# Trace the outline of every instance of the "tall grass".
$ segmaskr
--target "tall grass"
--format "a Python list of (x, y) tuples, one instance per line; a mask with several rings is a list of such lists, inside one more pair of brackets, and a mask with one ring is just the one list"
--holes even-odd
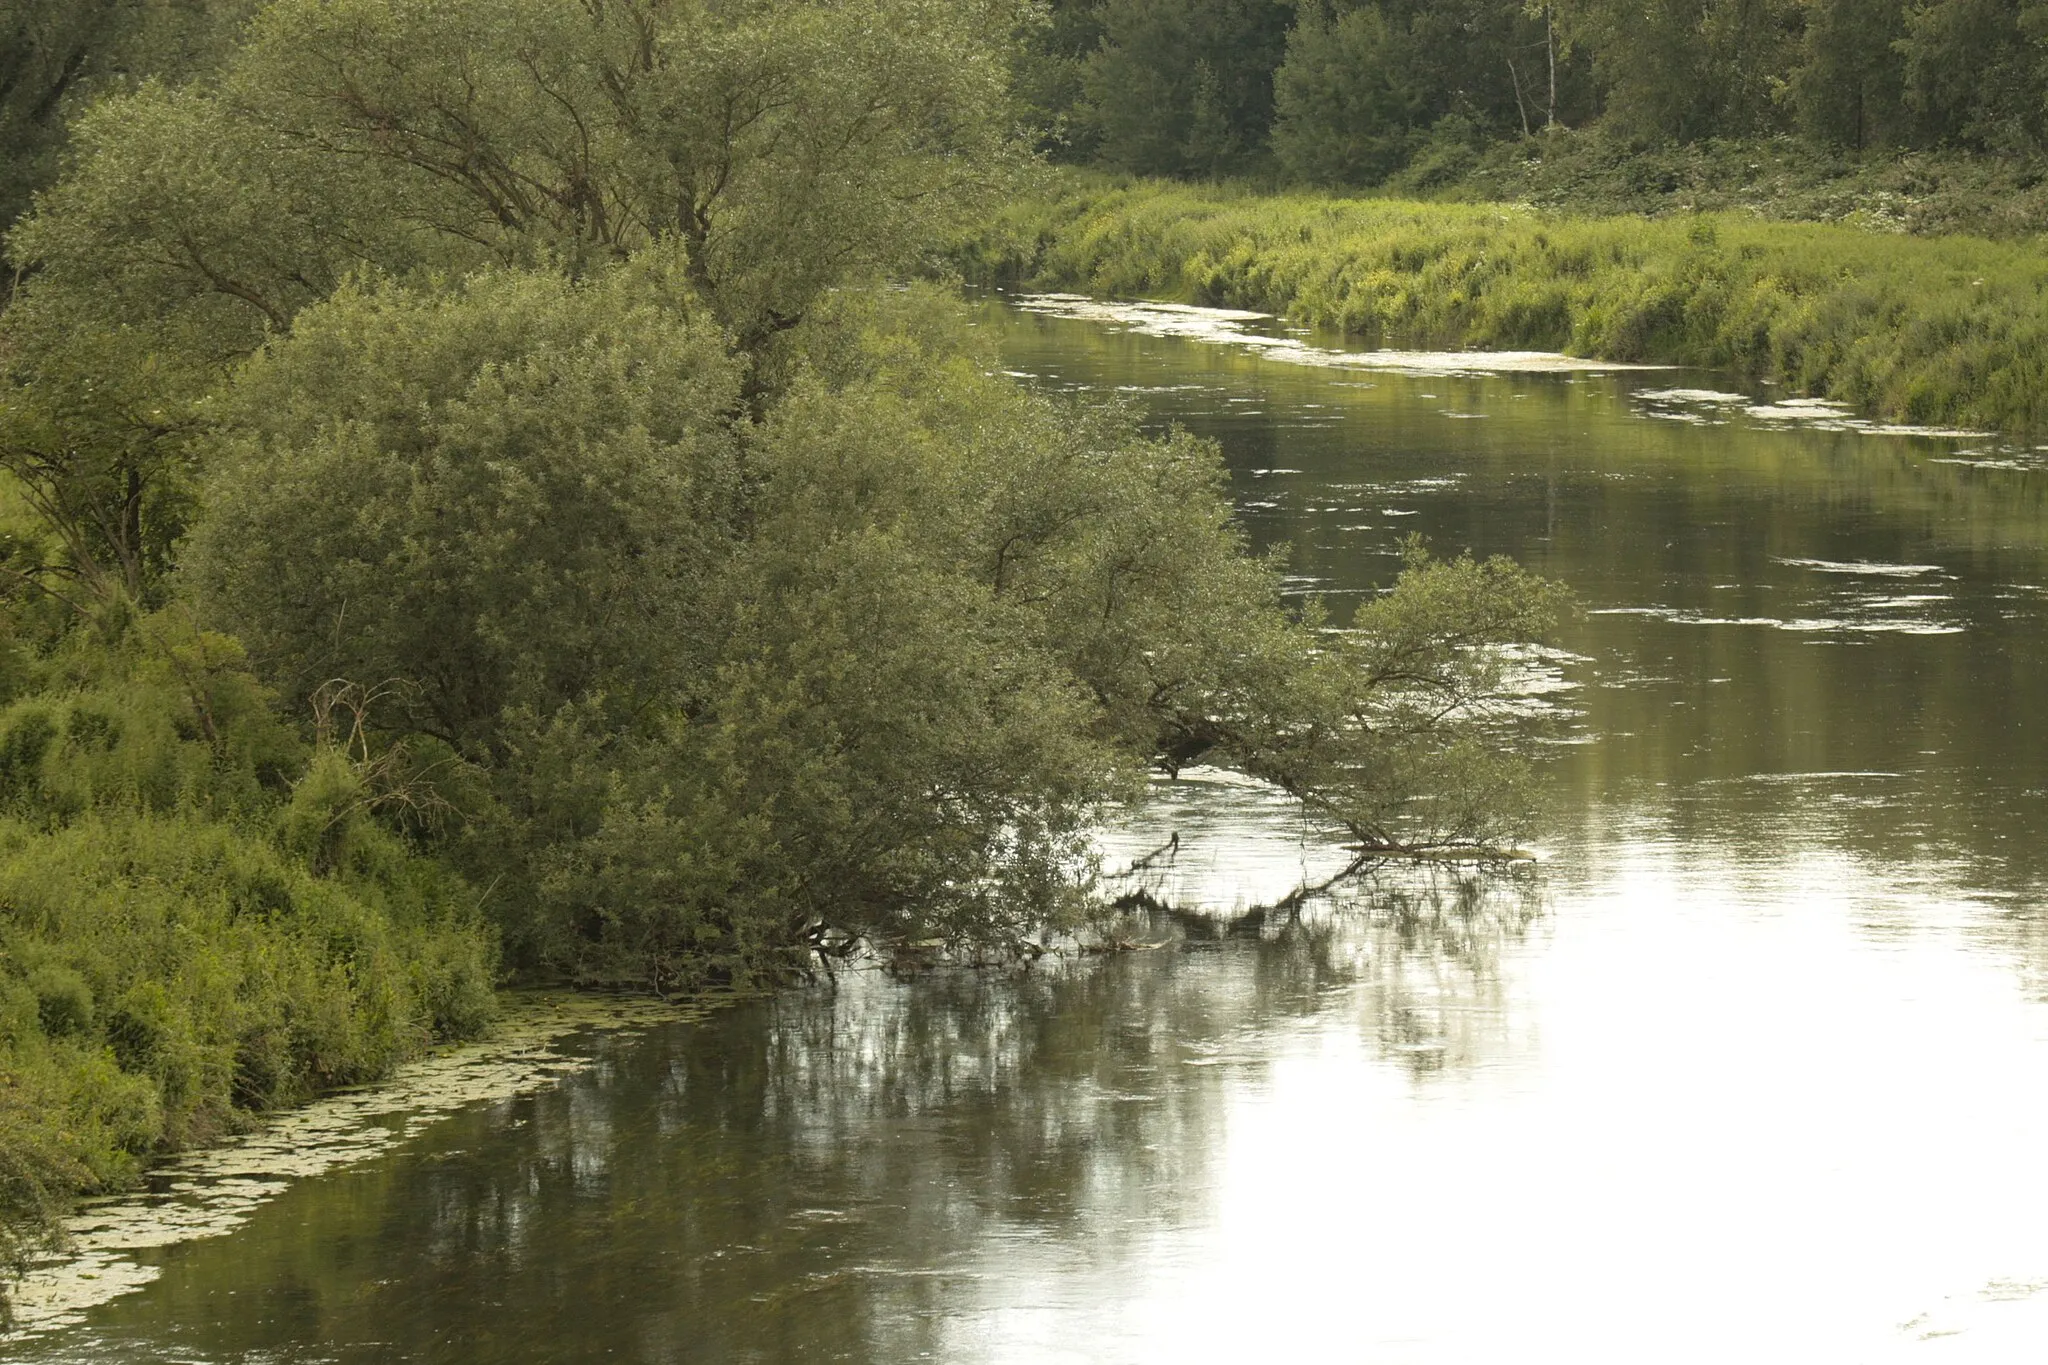
[(138, 623), (111, 649), (82, 630), (45, 658), (3, 648), (12, 700), (0, 705), (0, 1268), (20, 1268), (78, 1195), (121, 1188), (157, 1154), (240, 1129), (256, 1114), (334, 1086), (373, 1079), (437, 1039), (476, 1033), (493, 1013), (494, 952), (468, 889), (373, 818), (360, 775), (341, 752), (309, 746), (275, 717), (233, 643), (161, 617)]
[(1303, 323), (1402, 345), (1559, 350), (1598, 359), (1713, 366), (1847, 403), (1865, 414), (1905, 421), (2027, 431), (2048, 427), (2048, 253), (2038, 243), (1887, 235), (1828, 225), (1761, 222), (1744, 215), (1706, 214), (1658, 219), (1551, 217), (1520, 207), (1263, 195), (1161, 183), (1069, 176), (1013, 206), (958, 250), (961, 265), (974, 280), (1269, 311)]

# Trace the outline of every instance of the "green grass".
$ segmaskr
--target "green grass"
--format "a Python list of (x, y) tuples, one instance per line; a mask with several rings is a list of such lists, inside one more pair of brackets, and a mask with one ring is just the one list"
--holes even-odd
[(1888, 419), (2022, 432), (2048, 428), (2048, 255), (2032, 242), (1887, 234), (1823, 224), (1760, 221), (1748, 213), (1573, 218), (1522, 207), (1279, 194), (1067, 175), (1011, 208), (957, 253), (971, 280), (1253, 309), (1395, 345), (1558, 350), (1601, 359), (1707, 366), (1769, 380)]
[(232, 641), (195, 632), (168, 613), (130, 624), (111, 647), (81, 629), (49, 653), (6, 647), (0, 708), (0, 1269), (19, 1269), (51, 1236), (76, 1198), (129, 1185), (155, 1156), (245, 1128), (256, 1115), (336, 1086), (375, 1079), (438, 1040), (476, 1034), (494, 1013), (495, 952), (469, 889), (372, 818), (361, 773), (334, 749), (312, 749), (274, 716)]

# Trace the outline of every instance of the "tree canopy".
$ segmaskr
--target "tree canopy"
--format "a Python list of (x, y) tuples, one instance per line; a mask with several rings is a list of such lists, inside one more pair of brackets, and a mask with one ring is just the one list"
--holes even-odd
[[(17, 582), (88, 616), (181, 603), (236, 639), (289, 715), (352, 708), (355, 763), (406, 836), (488, 885), (514, 959), (528, 966), (676, 979), (760, 970), (829, 937), (929, 936), (1014, 947), (1028, 926), (1063, 923), (1087, 898), (1086, 828), (1155, 762), (1173, 769), (1205, 753), (1276, 782), (1375, 851), (1491, 844), (1513, 833), (1514, 787), (1485, 714), (1501, 648), (1544, 629), (1555, 594), (1510, 566), (1415, 561), (1403, 585), (1343, 629), (1282, 604), (1277, 567), (1245, 555), (1212, 446), (1140, 435), (1134, 414), (1030, 396), (1004, 379), (941, 294), (875, 292), (986, 205), (1027, 161), (1007, 84), (1013, 39), (1060, 22), (1010, 0), (274, 0), (209, 72), (111, 91), (75, 122), (72, 165), (9, 239), (28, 276), (0, 325), (0, 456), (46, 531), (12, 566)], [(1105, 8), (1087, 79), (1104, 101), (1143, 78), (1174, 81), (1183, 152), (1208, 121), (1255, 130), (1290, 12), (1276, 4), (1133, 4)], [(1352, 9), (1331, 32), (1375, 35), (1391, 80), (1409, 63), (1378, 9)], [(1138, 147), (1136, 122), (1103, 147)]]
[(1055, 157), (1148, 174), (1203, 178), (1255, 173), (1320, 183), (1375, 184), (1403, 170), (1418, 187), (1477, 143), (1594, 124), (1638, 145), (1797, 135), (1824, 149), (1927, 148), (2037, 157), (2048, 153), (2048, 106), (2040, 97), (2048, 54), (2048, 11), (2025, 0), (1716, 0), (1299, 0), (1289, 5), (1240, 3), (1159, 4), (1146, 0), (1051, 0), (1051, 21), (1029, 28), (1015, 63), (1025, 106)]
[(78, 167), (16, 232), (12, 249), (52, 309), (179, 320), (224, 354), (244, 353), (355, 269), (463, 271), (486, 263), (550, 262), (573, 271), (673, 235), (683, 241), (698, 289), (747, 350), (801, 318), (820, 290), (854, 274), (909, 266), (936, 234), (972, 215), (1016, 161), (1007, 123), (1000, 35), (1016, 21), (1014, 0), (731, 0), (621, 0), (589, 5), (559, 1), (278, 0), (261, 10), (217, 78), (180, 87), (157, 83), (99, 105), (77, 125)]
[(69, 119), (98, 95), (122, 89), (153, 75), (180, 81), (216, 68), (258, 0), (0, 0), (0, 234), (28, 207), (32, 195), (56, 180)]
[(1148, 765), (1211, 756), (1276, 781), (1374, 847), (1490, 843), (1512, 833), (1512, 788), (1458, 710), (1497, 691), (1495, 648), (1541, 631), (1557, 603), (1550, 591), (1505, 565), (1425, 564), (1345, 635), (1284, 609), (1275, 568), (1243, 554), (1213, 448), (1185, 437), (1142, 438), (1130, 413), (1034, 397), (999, 378), (936, 295), (844, 296), (800, 332), (797, 376), (761, 422), (732, 423), (738, 366), (693, 316), (687, 267), (657, 250), (577, 282), (501, 266), (452, 291), (400, 286), (341, 291), (237, 372), (202, 450), (204, 517), (186, 555), (188, 585), (288, 695), (311, 696), (325, 679), (398, 680), (378, 718), (388, 736), (432, 739), (482, 773), (462, 857), (525, 870), (503, 895), (518, 949), (536, 961), (607, 971), (638, 962), (674, 981), (693, 962), (743, 963), (829, 935), (952, 938), (996, 948), (1075, 912), (1088, 880), (1084, 835), (1103, 800), (1127, 794)]

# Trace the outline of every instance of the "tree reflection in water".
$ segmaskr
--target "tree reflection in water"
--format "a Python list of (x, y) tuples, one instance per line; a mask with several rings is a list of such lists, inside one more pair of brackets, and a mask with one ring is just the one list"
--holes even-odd
[(1002, 1267), (1023, 1258), (1082, 1258), (1114, 1265), (1138, 1238), (1202, 1219), (1215, 1186), (1227, 1104), (1260, 1078), (1291, 1033), (1352, 1013), (1363, 1038), (1418, 1085), (1516, 1047), (1497, 954), (1540, 918), (1535, 880), (1391, 868), (1288, 916), (1213, 918), (1159, 911), (1138, 926), (1154, 948), (1101, 957), (1056, 957), (1019, 972), (934, 971), (906, 981), (875, 970), (631, 1040), (590, 1038), (599, 1065), (556, 1090), (470, 1112), (429, 1131), (395, 1157), (287, 1192), (235, 1236), (167, 1252), (161, 1282), (102, 1311), (91, 1331), (45, 1342), (31, 1359), (215, 1360), (909, 1360), (951, 1341), (965, 1307), (1001, 1293)]

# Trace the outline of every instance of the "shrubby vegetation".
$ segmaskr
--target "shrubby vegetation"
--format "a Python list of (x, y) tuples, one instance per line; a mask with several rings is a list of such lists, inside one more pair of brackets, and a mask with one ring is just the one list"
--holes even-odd
[[(14, 506), (0, 580), (0, 1215), (16, 1257), (69, 1194), (119, 1183), (153, 1154), (483, 1025), (496, 971), (671, 989), (785, 980), (852, 942), (943, 941), (978, 959), (1026, 954), (1096, 905), (1086, 833), (1105, 803), (1137, 795), (1148, 769), (1211, 757), (1272, 780), (1376, 853), (1497, 846), (1518, 831), (1522, 797), (1492, 711), (1503, 647), (1544, 631), (1559, 595), (1509, 564), (1413, 559), (1399, 586), (1348, 622), (1283, 603), (1277, 565), (1246, 555), (1210, 445), (1142, 434), (1134, 412), (1030, 395), (1007, 381), (945, 289), (900, 286), (1011, 189), (1031, 158), (1012, 130), (1008, 42), (1033, 13), (1016, 0), (276, 0), (219, 57), (116, 82), (69, 125), (69, 166), (7, 239), (22, 280), (0, 323), (0, 462)], [(1262, 94), (1197, 72), (1192, 128), (1254, 117)]]
[(735, 422), (739, 367), (694, 315), (685, 267), (660, 248), (578, 282), (529, 272), (487, 272), (454, 289), (349, 290), (310, 310), (226, 389), (202, 451), (209, 515), (190, 540), (185, 579), (210, 615), (246, 639), (265, 674), (303, 695), (328, 676), (404, 679), (379, 704), (383, 732), (466, 773), (465, 828), (443, 851), (477, 877), (503, 876), (493, 901), (518, 963), (666, 986), (774, 972), (825, 939), (941, 937), (997, 954), (1083, 905), (1086, 825), (1158, 755), (1180, 762), (1212, 749), (1294, 788), (1380, 845), (1503, 838), (1494, 807), (1409, 809), (1425, 782), (1399, 765), (1478, 761), (1416, 710), (1412, 671), (1370, 666), (1358, 650), (1429, 651), (1428, 688), (1440, 703), (1484, 694), (1484, 656), (1467, 660), (1448, 631), (1484, 644), (1540, 630), (1550, 597), (1505, 566), (1437, 565), (1375, 610), (1385, 629), (1329, 642), (1281, 609), (1274, 570), (1243, 557), (1210, 447), (1140, 438), (1129, 416), (1033, 398), (1007, 384), (935, 294), (842, 295), (792, 337), (785, 386), (759, 422)]
[(420, 856), (381, 819), (374, 776), (333, 744), (311, 741), (283, 718), (231, 639), (198, 630), (176, 609), (126, 621), (102, 618), (52, 638), (36, 629), (33, 607), (10, 622), (6, 705), (0, 708), (0, 1257), (12, 1268), (33, 1250), (42, 1225), (78, 1191), (119, 1187), (158, 1152), (237, 1130), (250, 1113), (374, 1076), (438, 1038), (473, 1036), (494, 1014), (495, 959), (472, 892), (452, 870)]
[(2000, 239), (2035, 237), (2048, 230), (2048, 161), (1945, 148), (1864, 156), (1788, 135), (1647, 146), (1594, 127), (1533, 139), (1444, 148), (1434, 143), (1382, 185), (1385, 194), (1440, 201), (1512, 203), (1577, 216), (1677, 217), (1696, 212), (1725, 212), (1769, 220), (1839, 223), (1877, 233), (1934, 236), (1963, 234)]
[(1525, 209), (1251, 194), (1075, 177), (1050, 194), (1019, 202), (962, 248), (964, 264), (979, 278), (1272, 311), (1302, 322), (1403, 344), (1552, 349), (1614, 360), (1688, 364), (1740, 371), (1848, 403), (1863, 412), (1921, 423), (2037, 431), (2048, 420), (2048, 263), (2027, 246), (1956, 237), (1935, 241), (1808, 224), (1772, 224), (1729, 213), (1675, 220), (1547, 218)]

